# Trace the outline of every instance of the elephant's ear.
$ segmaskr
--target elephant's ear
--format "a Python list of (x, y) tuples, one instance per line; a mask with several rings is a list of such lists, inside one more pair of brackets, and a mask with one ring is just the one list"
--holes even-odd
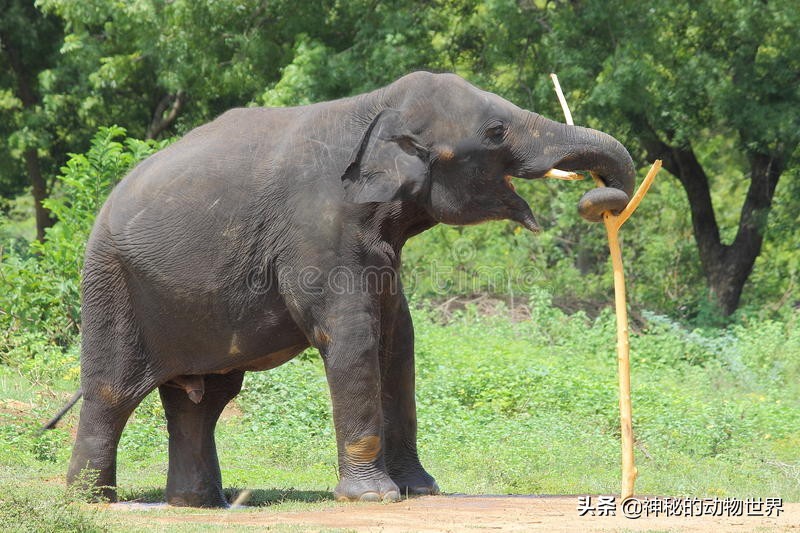
[(428, 152), (414, 135), (404, 126), (401, 113), (393, 109), (388, 109), (380, 112), (372, 122), (355, 150), (347, 168), (341, 178), (344, 189), (344, 196), (347, 201), (359, 203), (374, 202), (408, 201), (417, 199), (428, 189)]

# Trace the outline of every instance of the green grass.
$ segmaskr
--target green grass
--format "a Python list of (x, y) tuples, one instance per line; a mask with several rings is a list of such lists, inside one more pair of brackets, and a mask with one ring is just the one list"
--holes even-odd
[[(606, 313), (593, 321), (580, 314), (568, 316), (542, 302), (533, 301), (530, 321), (514, 323), (503, 317), (480, 317), (469, 308), (443, 325), (434, 311), (416, 310), (419, 427), (419, 448), (424, 463), (445, 492), (547, 494), (618, 493), (620, 480), (614, 317)], [(800, 501), (800, 333), (790, 325), (772, 322), (745, 323), (722, 330), (688, 330), (663, 317), (649, 316), (647, 326), (632, 336), (633, 400), (639, 493), (670, 496), (782, 497), (787, 501)], [(224, 484), (231, 494), (245, 488), (255, 490), (250, 503), (271, 511), (332, 506), (330, 491), (336, 484), (336, 454), (326, 382), (318, 356), (311, 352), (273, 371), (248, 374), (242, 394), (236, 400), (237, 411), (220, 422), (217, 434)], [(62, 485), (78, 410), (73, 410), (58, 429), (36, 437), (35, 430), (72, 392), (53, 392), (7, 366), (0, 366), (0, 518), (12, 529), (23, 528), (30, 515), (57, 525), (52, 530), (125, 529), (97, 507), (68, 503)], [(124, 500), (161, 501), (166, 477), (166, 429), (157, 395), (150, 395), (131, 419), (120, 444), (118, 481)]]

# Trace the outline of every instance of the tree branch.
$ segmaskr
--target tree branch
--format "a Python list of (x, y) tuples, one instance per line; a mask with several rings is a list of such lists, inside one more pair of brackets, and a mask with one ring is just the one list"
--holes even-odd
[[(184, 103), (185, 95), (184, 91), (179, 91), (175, 94), (169, 94), (164, 96), (156, 107), (150, 124), (147, 130), (146, 139), (154, 139), (174, 123)], [(169, 109), (167, 116), (163, 115)]]
[(647, 124), (648, 134), (640, 138), (645, 149), (649, 160), (662, 159), (665, 168), (679, 180), (687, 195), (690, 206), (693, 228), (704, 270), (708, 274), (724, 251), (717, 222), (712, 203), (708, 178), (690, 146), (685, 148), (672, 146), (661, 140), (657, 133)]

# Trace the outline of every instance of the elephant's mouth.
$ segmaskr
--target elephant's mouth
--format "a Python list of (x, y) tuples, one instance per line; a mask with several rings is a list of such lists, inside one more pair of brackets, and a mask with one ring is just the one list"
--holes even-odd
[(507, 189), (511, 194), (511, 213), (508, 218), (518, 223), (531, 232), (535, 234), (540, 233), (542, 229), (536, 220), (526, 200), (518, 194), (512, 181), (514, 176), (508, 174), (503, 176), (503, 180)]

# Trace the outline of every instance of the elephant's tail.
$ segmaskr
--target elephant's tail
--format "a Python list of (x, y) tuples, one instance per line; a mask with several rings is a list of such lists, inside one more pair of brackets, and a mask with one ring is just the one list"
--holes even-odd
[(49, 430), (50, 429), (54, 429), (56, 425), (60, 420), (78, 401), (82, 396), (82, 389), (79, 388), (74, 394), (67, 404), (52, 418), (42, 427), (41, 431)]

